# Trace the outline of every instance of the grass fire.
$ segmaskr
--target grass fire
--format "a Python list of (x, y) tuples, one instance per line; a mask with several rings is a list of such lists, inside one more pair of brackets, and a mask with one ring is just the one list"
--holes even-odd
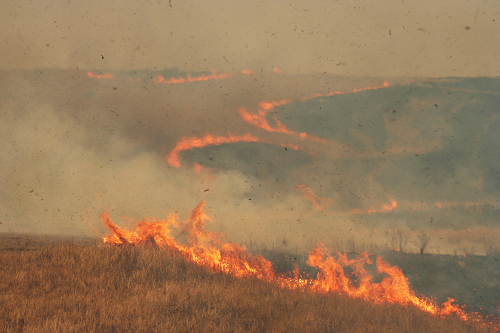
[[(1, 125), (4, 196), (0, 204), (1, 330), (8, 332), (139, 332), (164, 331), (375, 332), (398, 331), (482, 332), (499, 331), (500, 268), (498, 242), (495, 160), (494, 140), (498, 137), (497, 95), (498, 79), (483, 78), (415, 79), (383, 79), (300, 76), (286, 77), (283, 73), (241, 72), (182, 72), (176, 70), (119, 72), (70, 70), (8, 71), (0, 80), (5, 92)], [(74, 236), (72, 242), (40, 236), (54, 233)], [(126, 217), (124, 223), (115, 223), (117, 213)], [(94, 239), (82, 244), (82, 236)], [(261, 92), (248, 96), (248, 90)]]
[[(451, 332), (482, 332), (495, 331), (492, 320), (467, 322), (461, 317), (465, 312), (445, 315), (446, 311), (458, 309), (453, 305), (439, 308), (435, 305), (438, 315), (424, 311), (411, 302), (377, 301), (350, 296), (344, 291), (319, 289), (317, 284), (332, 280), (318, 278), (299, 284), (300, 278), (284, 274), (259, 275), (259, 270), (272, 268), (273, 264), (261, 258), (256, 259), (235, 244), (228, 246), (218, 237), (209, 241), (205, 236), (213, 234), (196, 226), (200, 216), (193, 216), (194, 220), (179, 226), (181, 231), (189, 224), (186, 236), (189, 245), (182, 246), (164, 232), (169, 228), (164, 221), (148, 221), (138, 225), (151, 231), (136, 231), (129, 233), (112, 228), (113, 234), (105, 238), (105, 244), (89, 240), (34, 236), (2, 235), (0, 254), (0, 329), (5, 332), (209, 332)], [(351, 262), (359, 272), (366, 256)], [(337, 260), (339, 265), (351, 264), (346, 258)], [(404, 283), (397, 288), (407, 294), (408, 288)], [(398, 270), (384, 263), (386, 270)], [(194, 213), (200, 213), (199, 206)], [(337, 271), (337, 278), (343, 274)]]
[[(467, 323), (481, 327), (500, 329), (499, 319), (490, 317), (489, 321), (477, 313), (467, 313), (450, 298), (440, 306), (436, 302), (416, 295), (409, 285), (408, 281), (400, 269), (385, 262), (381, 257), (377, 257), (377, 272), (384, 275), (380, 282), (375, 282), (364, 266), (371, 263), (368, 253), (364, 252), (352, 259), (348, 259), (346, 254), (337, 253), (337, 257), (330, 255), (325, 246), (319, 243), (309, 254), (307, 264), (317, 269), (316, 277), (306, 278), (296, 266), (288, 275), (277, 275), (271, 261), (265, 259), (260, 255), (254, 256), (239, 245), (225, 241), (223, 235), (206, 230), (205, 223), (211, 219), (203, 210), (204, 201), (191, 212), (189, 219), (180, 226), (174, 215), (165, 220), (144, 220), (139, 222), (134, 230), (130, 231), (117, 227), (107, 213), (103, 213), (102, 220), (112, 234), (103, 238), (104, 243), (119, 245), (129, 245), (154, 244), (171, 252), (176, 253), (190, 261), (213, 272), (221, 272), (236, 277), (253, 277), (290, 290), (322, 294), (333, 293), (346, 295), (352, 298), (359, 298), (374, 304), (396, 304), (405, 306), (410, 305), (430, 314), (443, 318), (452, 315)], [(170, 230), (172, 226), (179, 227), (187, 239), (188, 245), (177, 243)], [(352, 271), (350, 276), (345, 274), (346, 267)]]
[(367, 1), (146, 1), (18, 1), (3, 1), (0, 16), (0, 286), (0, 332), (500, 332), (500, 70), (498, 51), (500, 12), (497, 0)]

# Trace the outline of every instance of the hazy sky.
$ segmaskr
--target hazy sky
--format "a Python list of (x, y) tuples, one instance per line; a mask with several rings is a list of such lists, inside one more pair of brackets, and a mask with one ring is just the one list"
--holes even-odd
[(270, 69), (276, 67), (287, 74), (321, 72), (345, 75), (390, 76), (498, 76), (500, 72), (499, 50), (500, 46), (500, 1), (431, 0), (407, 1), (396, 0), (374, 1), (196, 1), (70, 1), (43, 1), (3, 0), (0, 16), (0, 69), (66, 68), (118, 70), (179, 68), (186, 70), (208, 70), (231, 71)]

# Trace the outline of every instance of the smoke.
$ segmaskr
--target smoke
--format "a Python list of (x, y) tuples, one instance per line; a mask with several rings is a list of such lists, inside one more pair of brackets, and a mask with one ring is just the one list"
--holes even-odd
[[(394, 235), (404, 236), (407, 251), (420, 251), (418, 237), (423, 229), (430, 237), (426, 252), (451, 252), (469, 247), (480, 253), (491, 250), (498, 231), (499, 152), (498, 80), (482, 78), (392, 83), (384, 88), (379, 80), (327, 76), (285, 76), (275, 73), (252, 76), (237, 74), (231, 78), (179, 84), (155, 83), (154, 76), (178, 77), (187, 73), (173, 71), (114, 72), (110, 79), (95, 79), (77, 70), (5, 71), (1, 74), (0, 124), (1, 166), (0, 231), (82, 235), (93, 235), (104, 232), (97, 219), (102, 208), (114, 210), (114, 214), (139, 219), (149, 216), (160, 218), (177, 211), (181, 220), (201, 201), (206, 200), (214, 223), (209, 227), (226, 233), (230, 240), (268, 243), (285, 238), (290, 244), (309, 247), (314, 242), (353, 239), (359, 244), (372, 242), (394, 246)], [(179, 154), (180, 167), (169, 165), (165, 158), (182, 138), (203, 138), (206, 134), (223, 136), (252, 134), (259, 142), (235, 142), (183, 150)], [(252, 113), (258, 112), (260, 100), (291, 99), (288, 103), (271, 109), (265, 117), (271, 126), (277, 125), (274, 116), (289, 130), (288, 134), (269, 132), (244, 121), (238, 110), (243, 106)], [(310, 99), (316, 93), (327, 94), (335, 91), (344, 93)], [(362, 91), (363, 86), (382, 88)]]
[[(225, 136), (227, 132), (244, 133), (252, 129), (238, 117), (236, 106), (257, 105), (258, 99), (268, 97), (270, 92), (257, 88), (258, 83), (250, 79), (241, 84), (236, 81), (198, 83), (194, 85), (164, 85), (156, 83), (146, 75), (141, 82), (129, 79), (129, 73), (122, 73), (122, 77), (110, 80), (88, 78), (84, 71), (44, 71), (11, 71), (2, 73), (1, 126), (2, 169), (1, 224), (2, 231), (17, 232), (88, 234), (91, 228), (81, 221), (88, 215), (89, 222), (95, 220), (101, 206), (135, 218), (150, 216), (163, 216), (174, 210), (185, 215), (202, 200), (208, 200), (215, 216), (220, 216), (220, 220), (234, 220), (235, 213), (233, 207), (240, 207), (239, 216), (250, 204), (246, 194), (253, 186), (261, 183), (269, 189), (273, 186), (256, 178), (270, 178), (274, 170), (258, 171), (253, 177), (250, 168), (241, 171), (234, 168), (234, 162), (243, 155), (233, 148), (233, 155), (223, 151), (216, 153), (221, 172), (197, 176), (185, 162), (180, 170), (165, 163), (165, 156), (182, 136), (202, 136), (205, 132)], [(226, 222), (229, 229), (244, 234), (250, 221), (263, 220), (264, 211), (258, 213), (248, 211), (244, 220)], [(266, 163), (267, 156), (248, 158), (255, 165)], [(249, 147), (258, 153), (257, 147)], [(166, 76), (175, 74), (164, 72)]]

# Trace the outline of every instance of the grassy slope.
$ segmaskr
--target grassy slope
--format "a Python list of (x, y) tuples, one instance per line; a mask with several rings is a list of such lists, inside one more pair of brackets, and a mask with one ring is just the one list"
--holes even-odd
[(361, 300), (354, 300), (341, 295), (317, 295), (280, 289), (274, 286), (255, 279), (236, 279), (226, 275), (208, 272), (168, 252), (152, 247), (135, 247), (123, 248), (111, 246), (67, 243), (61, 244), (23, 246), (0, 250), (0, 331), (5, 332), (260, 332), (475, 332), (479, 331), (453, 318), (443, 321), (413, 308), (388, 305), (376, 306)]

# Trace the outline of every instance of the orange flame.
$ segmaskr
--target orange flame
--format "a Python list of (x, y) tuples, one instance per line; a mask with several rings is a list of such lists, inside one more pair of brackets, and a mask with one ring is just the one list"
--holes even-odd
[(245, 69), (243, 71), (242, 69), (242, 74), (249, 76), (253, 76), (258, 74), (257, 72)]
[(363, 214), (382, 213), (386, 213), (391, 211), (397, 207), (398, 205), (396, 201), (392, 199), (388, 199), (391, 200), (389, 204), (382, 205), (380, 209), (377, 209), (373, 207), (371, 207), (366, 211), (362, 211), (356, 208), (353, 211), (354, 214)]
[(395, 200), (391, 199), (388, 200), (390, 200), (390, 204), (383, 205), (380, 211), (381, 212), (387, 212), (391, 211), (398, 206), (397, 202)]
[(322, 210), (328, 207), (333, 203), (332, 199), (321, 197), (323, 198), (318, 198), (317, 196), (308, 186), (304, 185), (298, 185), (296, 186), (297, 190), (298, 190), (302, 192), (304, 197), (310, 200), (317, 210)]
[(274, 67), (274, 72), (277, 74), (281, 73), (281, 72), (278, 68)]
[[(336, 259), (330, 255), (324, 246), (317, 246), (309, 256), (308, 264), (319, 269), (320, 273), (315, 281), (313, 281), (311, 287), (314, 291), (321, 292), (327, 292), (331, 291), (342, 292), (354, 298), (361, 298), (379, 303), (385, 303), (400, 304), (404, 305), (413, 304), (421, 309), (436, 315), (438, 311), (437, 305), (429, 301), (418, 298), (410, 287), (407, 279), (398, 267), (390, 265), (379, 257), (377, 259), (377, 265), (378, 273), (384, 273), (388, 275), (378, 283), (372, 283), (372, 277), (364, 268), (364, 264), (372, 264), (366, 252), (354, 259), (349, 260), (346, 255), (338, 253), (339, 259)], [(352, 266), (354, 269), (354, 274), (358, 280), (357, 288), (344, 273), (344, 266)]]
[(259, 107), (264, 110), (268, 111), (268, 112), (273, 110), (275, 106), (278, 106), (285, 105), (292, 102), (292, 100), (288, 99), (284, 99), (280, 100), (264, 101), (259, 102)]
[(197, 163), (193, 163), (193, 166), (195, 173), (199, 174), (203, 170), (203, 166), (201, 166), (201, 165)]
[(282, 143), (281, 146), (285, 148), (290, 148), (294, 150), (299, 150), (299, 147), (300, 146), (289, 143)]
[[(276, 124), (276, 128), (271, 126), (266, 118), (266, 114), (274, 111), (274, 107), (287, 104), (293, 101), (289, 99), (284, 100), (260, 101), (257, 113), (250, 113), (244, 108), (240, 108), (239, 112), (241, 116), (246, 122), (251, 124), (258, 128), (260, 128), (272, 133), (273, 132), (282, 133), (290, 135), (297, 135), (302, 140), (309, 140), (324, 144), (327, 144), (327, 141), (316, 136), (305, 133), (300, 133), (298, 134), (294, 131), (290, 130), (275, 117), (274, 118)], [(348, 91), (338, 91), (325, 94), (316, 94), (310, 97), (305, 97), (299, 100), (303, 102), (313, 98), (359, 92), (367, 90), (372, 90), (390, 87), (389, 83), (385, 81), (382, 85), (376, 86), (370, 86), (362, 88), (353, 89)], [(279, 71), (276, 67), (274, 72), (279, 73)]]
[(94, 78), (101, 79), (109, 79), (113, 78), (113, 77), (112, 73), (109, 72), (105, 74), (96, 74), (90, 71), (88, 71), (87, 74), (87, 76)]
[(467, 321), (468, 317), (462, 309), (455, 305), (450, 304), (457, 301), (456, 300), (452, 298), (448, 298), (447, 302), (443, 303), (442, 306), (442, 313), (445, 314), (453, 314), (457, 316), (461, 319), (465, 321)]
[(229, 133), (228, 136), (214, 136), (210, 134), (206, 134), (203, 138), (193, 137), (187, 137), (183, 138), (178, 142), (176, 146), (170, 153), (166, 158), (167, 162), (171, 165), (175, 167), (180, 167), (179, 152), (196, 148), (200, 148), (212, 145), (220, 145), (225, 143), (244, 142), (260, 142), (259, 138), (252, 136), (249, 132), (245, 135), (241, 136), (234, 136)]
[(271, 127), (268, 122), (264, 115), (260, 114), (251, 114), (244, 108), (240, 108), (239, 111), (240, 114), (245, 121), (259, 128), (267, 130), (269, 132), (276, 132), (294, 135), (292, 134), (297, 134), (296, 133), (287, 129), (287, 127), (282, 124), (275, 116), (274, 119), (276, 123), (276, 128)]
[(133, 232), (120, 228), (114, 224), (108, 213), (103, 213), (101, 219), (113, 234), (107, 235), (103, 238), (104, 243), (117, 244), (144, 244), (152, 241), (158, 246), (178, 252), (189, 260), (208, 269), (227, 273), (238, 277), (253, 276), (270, 281), (274, 278), (274, 273), (271, 262), (260, 256), (254, 256), (238, 245), (233, 243), (224, 242), (223, 235), (205, 230), (205, 222), (211, 218), (201, 210), (205, 203), (201, 202), (192, 212), (182, 228), (182, 233), (187, 234), (189, 245), (179, 244), (171, 234), (171, 226), (178, 226), (177, 220), (174, 215), (164, 220), (151, 219), (140, 221)]
[(166, 79), (161, 75), (157, 75), (155, 79), (153, 80), (157, 83), (162, 83), (173, 84), (178, 83), (195, 82), (211, 80), (219, 80), (227, 78), (231, 78), (235, 74), (233, 73), (228, 73), (216, 74), (216, 70), (212, 70), (210, 75), (204, 76), (206, 75), (202, 75), (197, 77), (191, 77), (190, 73), (187, 74), (187, 78), (182, 77), (176, 78), (172, 77), (168, 80), (164, 80)]
[(320, 143), (325, 144), (327, 144), (327, 140), (323, 139), (320, 138), (314, 135), (308, 134), (304, 132), (303, 132), (299, 134), (300, 139), (302, 140), (306, 140), (306, 139)]
[(271, 133), (283, 133), (288, 135), (297, 136), (302, 140), (309, 140), (318, 142), (323, 144), (327, 144), (327, 141), (316, 136), (305, 133), (298, 133), (294, 131), (290, 130), (278, 120), (276, 116), (273, 118), (276, 124), (276, 128), (271, 126), (266, 118), (266, 114), (274, 111), (274, 107), (284, 105), (292, 102), (292, 100), (286, 99), (281, 100), (263, 101), (259, 102), (259, 109), (257, 113), (253, 113), (248, 112), (245, 108), (239, 108), (239, 112), (242, 118), (248, 123), (258, 128), (263, 129)]
[[(319, 270), (317, 277), (306, 279), (301, 277), (298, 269), (294, 269), (293, 276), (279, 275), (274, 271), (272, 263), (259, 255), (255, 256), (239, 245), (225, 241), (223, 234), (205, 230), (205, 221), (211, 221), (210, 217), (202, 210), (205, 203), (201, 202), (191, 213), (188, 220), (180, 226), (174, 214), (165, 220), (150, 219), (139, 221), (133, 231), (123, 229), (114, 224), (108, 213), (103, 213), (101, 219), (105, 225), (113, 234), (103, 237), (103, 242), (113, 244), (139, 244), (152, 243), (180, 254), (188, 260), (213, 271), (222, 272), (238, 277), (248, 277), (253, 276), (262, 280), (275, 283), (281, 287), (321, 293), (337, 292), (376, 303), (388, 303), (406, 305), (413, 305), (424, 311), (441, 316), (455, 315), (462, 320), (485, 327), (494, 325), (493, 321), (487, 322), (478, 314), (466, 314), (461, 307), (452, 304), (455, 300), (450, 298), (440, 307), (434, 302), (428, 299), (419, 298), (410, 287), (407, 279), (397, 266), (392, 266), (379, 257), (376, 259), (377, 273), (385, 275), (379, 283), (373, 282), (373, 277), (364, 267), (372, 263), (368, 254), (364, 253), (353, 259), (348, 259), (346, 254), (337, 253), (337, 258), (329, 254), (325, 246), (319, 244), (310, 253), (307, 263)], [(180, 227), (181, 233), (187, 236), (188, 244), (179, 244), (172, 235), (172, 227)], [(351, 267), (356, 280), (345, 275), (344, 267)]]

